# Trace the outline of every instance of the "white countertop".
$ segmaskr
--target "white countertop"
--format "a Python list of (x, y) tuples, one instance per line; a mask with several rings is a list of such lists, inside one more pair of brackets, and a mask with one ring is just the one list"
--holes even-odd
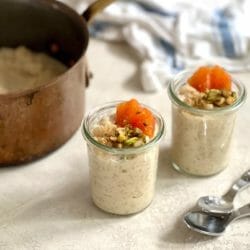
[[(160, 154), (158, 175), (155, 198), (150, 206), (142, 212), (132, 216), (114, 216), (101, 211), (93, 205), (90, 196), (86, 145), (79, 130), (67, 143), (54, 152), (39, 160), (23, 166), (0, 168), (0, 249), (7, 250), (12, 249), (58, 249), (62, 250), (71, 249), (185, 249), (250, 249), (250, 217), (234, 222), (226, 234), (217, 238), (208, 237), (190, 231), (182, 221), (183, 214), (189, 209), (193, 207), (199, 197), (209, 194), (220, 195), (227, 191), (232, 182), (250, 167), (249, 153), (250, 149), (249, 139), (250, 135), (250, 97), (239, 113), (234, 135), (235, 139), (231, 163), (226, 170), (215, 176), (207, 178), (195, 178), (182, 175), (171, 168), (169, 157), (169, 146), (171, 142), (171, 129), (170, 102), (165, 92), (151, 94), (141, 91), (139, 76), (137, 68), (139, 62), (132, 51), (124, 44), (109, 44), (99, 41), (91, 40), (88, 51), (89, 65), (94, 74), (94, 78), (86, 92), (86, 111), (97, 105), (116, 99), (127, 99), (134, 97), (160, 111), (166, 120), (167, 133), (160, 147)], [(236, 201), (237, 205), (243, 204), (250, 200), (250, 189), (244, 191), (238, 196)], [(246, 85), (250, 94), (250, 73), (237, 75)]]

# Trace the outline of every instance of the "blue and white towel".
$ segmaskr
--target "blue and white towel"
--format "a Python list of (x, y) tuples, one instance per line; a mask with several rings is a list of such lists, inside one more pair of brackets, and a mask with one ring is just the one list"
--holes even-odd
[[(140, 69), (142, 86), (145, 91), (156, 91), (166, 87), (167, 82), (170, 77), (177, 72), (186, 68), (195, 67), (204, 64), (217, 64), (221, 65), (230, 71), (246, 71), (250, 69), (250, 28), (247, 27), (250, 23), (250, 0), (216, 1), (191, 1), (128, 0), (124, 1), (118, 0), (106, 9), (98, 16), (90, 27), (90, 32), (93, 37), (104, 39), (108, 41), (126, 41), (137, 53), (141, 61)], [(75, 6), (81, 13), (86, 6), (86, 2), (78, 1), (78, 6)], [(74, 0), (68, 0), (72, 6)]]

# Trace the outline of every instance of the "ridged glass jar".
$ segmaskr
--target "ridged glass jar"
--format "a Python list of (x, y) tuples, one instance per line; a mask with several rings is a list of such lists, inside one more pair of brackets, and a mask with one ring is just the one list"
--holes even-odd
[(136, 213), (147, 207), (152, 201), (154, 194), (158, 162), (159, 143), (163, 136), (165, 129), (164, 121), (160, 114), (151, 108), (147, 107), (153, 114), (156, 120), (156, 133), (153, 139), (146, 144), (138, 147), (124, 148), (113, 148), (102, 144), (98, 142), (93, 138), (92, 129), (102, 118), (115, 114), (116, 106), (121, 102), (112, 102), (97, 108), (89, 113), (84, 120), (83, 125), (83, 135), (87, 143), (88, 149), (88, 153), (91, 189), (91, 195), (94, 203), (103, 210), (110, 213), (124, 215)]
[(169, 85), (168, 92), (172, 105), (172, 135), (171, 158), (172, 164), (178, 171), (197, 176), (206, 176), (213, 175), (220, 172), (228, 166), (230, 158), (232, 136), (237, 112), (246, 99), (246, 90), (244, 86), (240, 81), (233, 79), (233, 89), (237, 94), (237, 99), (232, 105), (206, 110), (193, 107), (188, 105), (180, 99), (178, 92), (181, 86), (187, 83), (187, 79), (193, 74), (193, 71), (186, 71), (176, 75)]

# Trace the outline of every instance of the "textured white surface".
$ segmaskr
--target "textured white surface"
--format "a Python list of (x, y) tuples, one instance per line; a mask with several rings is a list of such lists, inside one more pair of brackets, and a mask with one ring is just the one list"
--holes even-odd
[[(141, 213), (131, 216), (114, 216), (103, 212), (92, 204), (90, 196), (86, 145), (79, 130), (66, 144), (46, 157), (33, 163), (21, 166), (0, 168), (0, 249), (6, 250), (41, 249), (120, 249), (243, 249), (250, 249), (250, 217), (234, 223), (224, 236), (217, 238), (213, 238), (197, 234), (187, 229), (182, 220), (183, 214), (189, 209), (193, 207), (200, 196), (211, 194), (219, 195), (224, 193), (235, 179), (250, 167), (249, 151), (250, 123), (250, 98), (239, 112), (235, 133), (235, 139), (230, 166), (218, 175), (208, 178), (195, 178), (182, 175), (173, 170), (169, 163), (169, 146), (171, 142), (171, 127), (170, 104), (166, 91), (155, 94), (145, 94), (140, 88), (137, 69), (137, 61), (132, 50), (122, 44), (116, 44), (112, 45), (92, 40), (88, 51), (89, 65), (95, 76), (87, 92), (87, 111), (95, 106), (111, 100), (135, 97), (140, 101), (153, 107), (162, 113), (166, 120), (167, 132), (160, 148), (160, 156), (158, 176), (155, 197), (151, 205)], [(237, 206), (250, 200), (250, 189), (245, 191), (237, 197)], [(245, 82), (249, 91), (250, 74), (241, 75), (237, 76)]]

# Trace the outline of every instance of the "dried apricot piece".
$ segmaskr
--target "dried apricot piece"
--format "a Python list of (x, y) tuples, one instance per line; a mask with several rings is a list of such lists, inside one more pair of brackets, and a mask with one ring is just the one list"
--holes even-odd
[(196, 89), (201, 92), (205, 92), (206, 90), (211, 88), (210, 84), (210, 74), (211, 68), (207, 66), (202, 66), (204, 67), (200, 67), (196, 72), (195, 70), (194, 74), (187, 80), (190, 85)]
[(231, 77), (222, 67), (215, 65), (217, 66), (212, 67), (211, 70), (210, 74), (211, 88), (215, 89), (224, 90), (231, 90), (231, 81), (232, 83)]
[(205, 66), (198, 68), (198, 70), (194, 72), (194, 73), (187, 81), (190, 85), (196, 89), (201, 92), (205, 92), (205, 91), (210, 89), (227, 90), (231, 90), (231, 76), (221, 67), (217, 65), (213, 66)]
[(120, 126), (125, 126), (129, 124), (130, 124), (131, 118), (132, 117), (141, 109), (140, 106), (140, 105), (137, 100), (133, 99), (130, 100), (119, 104), (116, 109), (116, 124)]
[(118, 105), (116, 110), (116, 114), (115, 121), (117, 125), (122, 127), (128, 125), (141, 129), (144, 134), (150, 137), (153, 137), (155, 128), (155, 119), (151, 111), (146, 108), (141, 106), (136, 99), (131, 99), (130, 101), (124, 102)]
[(152, 137), (154, 136), (155, 124), (155, 119), (152, 113), (147, 109), (146, 108), (142, 108), (142, 110), (137, 112), (132, 118), (130, 124), (134, 127), (136, 127), (142, 130), (144, 134), (150, 137)]

